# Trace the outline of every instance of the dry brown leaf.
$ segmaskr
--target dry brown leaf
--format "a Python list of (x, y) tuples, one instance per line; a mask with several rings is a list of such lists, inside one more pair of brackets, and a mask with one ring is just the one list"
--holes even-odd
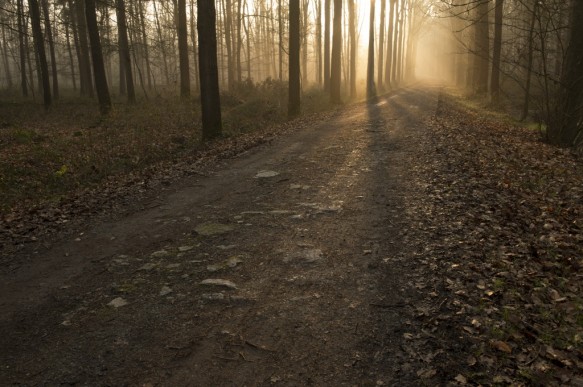
[(512, 349), (510, 346), (510, 345), (503, 341), (497, 340), (491, 340), (490, 343), (491, 346), (496, 349), (502, 352), (509, 353), (509, 354), (512, 353)]

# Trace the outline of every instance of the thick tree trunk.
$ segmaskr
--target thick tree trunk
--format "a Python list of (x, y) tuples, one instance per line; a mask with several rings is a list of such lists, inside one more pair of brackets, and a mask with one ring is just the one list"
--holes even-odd
[(49, 46), (49, 50), (51, 61), (51, 65), (53, 85), (53, 97), (55, 100), (59, 98), (59, 90), (58, 75), (54, 41), (51, 24), (48, 4), (48, 0), (41, 0), (42, 7), (43, 11), (45, 30), (46, 38), (48, 42)]
[(333, 34), (330, 77), (330, 94), (332, 103), (338, 104), (342, 103), (341, 94), (341, 62), (342, 40), (342, 0), (334, 0)]
[(128, 103), (132, 104), (136, 102), (136, 98), (135, 91), (133, 73), (129, 47), (126, 16), (124, 0), (116, 0), (115, 4), (116, 6), (116, 11), (119, 39), (119, 43), (120, 63), (123, 63), (123, 73), (125, 73), (125, 78)]
[(566, 56), (563, 66), (563, 70), (561, 78), (560, 103), (557, 122), (549, 128), (549, 138), (551, 142), (563, 146), (571, 146), (583, 143), (583, 24), (583, 1), (578, 0), (572, 2), (571, 17), (569, 36), (569, 45), (567, 49)]
[(495, 105), (499, 104), (500, 100), (500, 68), (501, 60), (502, 38), (502, 34), (503, 10), (504, 0), (495, 0), (495, 16), (494, 39), (493, 49), (492, 66), (490, 88), (491, 98), (491, 102)]
[(98, 28), (96, 15), (95, 0), (85, 0), (85, 14), (87, 25), (87, 29), (91, 46), (91, 56), (93, 64), (93, 70), (96, 90), (101, 114), (107, 114), (111, 109), (111, 101), (106, 76), (101, 44)]
[(29, 6), (32, 30), (33, 30), (33, 37), (39, 62), (42, 82), (43, 97), (44, 105), (46, 109), (50, 108), (52, 101), (48, 65), (44, 43), (44, 39), (41, 28), (40, 11), (38, 0), (29, 0)]
[(324, 11), (325, 22), (324, 29), (324, 90), (329, 92), (330, 88), (330, 26), (331, 22), (330, 18), (331, 12), (331, 0), (325, 0)]
[(203, 126), (203, 139), (208, 140), (221, 135), (222, 128), (220, 99), (218, 77), (217, 58), (216, 17), (216, 13), (214, 0), (198, 0), (197, 14), (199, 38), (199, 58), (201, 93), (202, 122)]
[(190, 97), (190, 71), (189, 66), (187, 21), (186, 8), (186, 0), (178, 0), (178, 42), (179, 56), (180, 78), (180, 94), (182, 99), (186, 99)]
[(369, 39), (368, 53), (367, 72), (367, 86), (366, 88), (367, 98), (373, 98), (376, 94), (374, 78), (375, 67), (374, 60), (375, 44), (374, 40), (375, 36), (375, 0), (371, 0), (370, 5)]
[(289, 9), (289, 64), (289, 92), (288, 113), (288, 117), (292, 118), (300, 114), (300, 109), (300, 5), (299, 0), (290, 0)]

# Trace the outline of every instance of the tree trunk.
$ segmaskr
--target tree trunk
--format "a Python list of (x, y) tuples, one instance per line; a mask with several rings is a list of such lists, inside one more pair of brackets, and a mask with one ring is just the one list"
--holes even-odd
[(195, 23), (194, 0), (191, 0), (190, 5), (190, 29), (191, 39), (193, 54), (194, 62), (193, 60), (194, 68), (195, 89), (197, 92), (200, 90), (199, 81), (199, 75), (198, 56), (197, 35)]
[(302, 27), (301, 40), (302, 38), (301, 51), (302, 61), (301, 66), (301, 70), (302, 84), (307, 85), (307, 75), (308, 52), (309, 48), (308, 41), (308, 12), (309, 0), (303, 0), (302, 13)]
[(85, 5), (83, 0), (75, 0), (76, 16), (76, 20), (78, 28), (78, 32), (77, 33), (79, 42), (79, 58), (80, 80), (80, 91), (82, 95), (93, 97), (94, 92), (92, 78), (91, 65), (89, 53), (89, 45), (87, 33), (87, 27), (85, 15)]
[(162, 32), (161, 23), (160, 25), (159, 15), (156, 4), (156, 0), (152, 1), (154, 12), (156, 23), (156, 29), (163, 61), (166, 84), (168, 87), (170, 84), (170, 77), (169, 72), (168, 57)]
[(322, 59), (323, 61), (322, 52), (322, 25), (321, 21), (322, 13), (322, 0), (317, 0), (316, 5), (317, 8), (316, 13), (317, 14), (316, 18), (316, 61), (317, 59), (316, 72), (317, 76), (316, 77), (318, 85), (321, 86), (323, 85), (323, 66)]
[(379, 50), (378, 59), (378, 70), (377, 81), (379, 90), (384, 90), (384, 82), (383, 78), (384, 70), (384, 47), (385, 25), (386, 1), (387, 0), (381, 0), (380, 21), (379, 33), (379, 37), (378, 52)]
[(4, 62), (5, 74), (7, 82), (7, 88), (8, 90), (12, 89), (13, 85), (12, 80), (12, 76), (10, 68), (9, 57), (7, 46), (7, 41), (5, 31), (5, 24), (2, 24), (2, 40), (4, 43), (0, 45), (0, 52), (3, 51), (3, 58)]
[(325, 0), (324, 11), (325, 22), (324, 29), (324, 90), (329, 92), (330, 88), (330, 29), (331, 19), (330, 21), (331, 7), (331, 0)]
[(234, 80), (233, 51), (232, 32), (232, 4), (231, 0), (225, 0), (224, 7), (225, 5), (225, 15), (224, 26), (225, 42), (227, 54), (227, 86), (228, 90), (233, 90)]
[(29, 0), (29, 6), (32, 30), (33, 30), (33, 37), (40, 66), (40, 71), (42, 82), (43, 98), (45, 109), (51, 108), (52, 100), (48, 67), (44, 43), (44, 39), (41, 28), (40, 11), (38, 0)]
[(394, 54), (394, 38), (393, 40), (395, 22), (396, 4), (396, 0), (389, 0), (390, 7), (389, 11), (388, 20), (387, 47), (386, 52), (385, 81), (385, 82), (388, 87), (391, 87), (392, 77), (392, 66)]
[[(242, 8), (243, 0), (237, 0), (237, 40), (236, 61), (237, 83), (241, 85), (242, 79), (242, 65), (241, 61), (242, 43), (242, 21), (243, 17)], [(280, 62), (282, 55), (282, 41), (280, 41)], [(280, 18), (280, 36), (282, 36), (282, 23)], [(279, 39), (282, 40), (282, 37)]]
[(349, 8), (349, 24), (350, 46), (349, 81), (350, 79), (350, 99), (357, 99), (356, 78), (356, 58), (358, 46), (358, 42), (356, 34), (356, 4), (355, 0), (349, 0), (348, 6)]
[(538, 0), (535, 0), (533, 6), (531, 13), (531, 17), (528, 34), (528, 42), (527, 40), (528, 47), (527, 72), (526, 76), (524, 100), (522, 112), (520, 119), (521, 121), (525, 120), (528, 116), (529, 110), (530, 94), (532, 74), (533, 67), (534, 47), (533, 41), (534, 37), (534, 29), (537, 16), (538, 8)]
[(23, 4), (23, 0), (17, 0), (17, 19), (19, 42), (19, 51), (20, 67), (21, 89), (23, 96), (26, 97), (28, 96), (27, 80), (26, 69), (26, 59), (25, 34), (23, 18), (24, 18)]
[(289, 9), (289, 61), (289, 90), (288, 113), (288, 117), (292, 118), (300, 114), (300, 109), (300, 5), (299, 0), (290, 0)]
[(49, 45), (49, 49), (51, 60), (51, 65), (53, 85), (53, 97), (55, 100), (59, 98), (59, 91), (58, 76), (54, 41), (52, 31), (48, 4), (48, 0), (41, 0), (43, 12), (46, 37)]
[(190, 74), (188, 54), (188, 36), (187, 25), (186, 4), (186, 0), (178, 0), (178, 42), (179, 56), (180, 78), (180, 94), (182, 99), (186, 99), (190, 97)]
[(375, 67), (374, 63), (375, 59), (374, 58), (375, 44), (374, 40), (375, 34), (375, 0), (371, 0), (370, 5), (369, 39), (368, 55), (367, 70), (367, 86), (366, 88), (367, 98), (371, 98), (375, 96), (376, 92), (375, 90), (374, 73)]
[(334, 0), (333, 34), (330, 77), (330, 88), (331, 102), (337, 104), (342, 103), (341, 96), (341, 70), (342, 72), (341, 63), (342, 39), (342, 0)]
[(491, 97), (491, 101), (494, 105), (498, 105), (500, 101), (500, 68), (501, 60), (502, 38), (502, 34), (503, 10), (504, 0), (495, 0), (495, 19), (494, 38), (493, 53), (491, 77), (490, 89)]
[(222, 129), (220, 99), (218, 78), (217, 57), (216, 18), (216, 13), (214, 0), (198, 0), (197, 14), (199, 38), (199, 53), (200, 71), (201, 99), (203, 134), (203, 139), (208, 140), (221, 135)]
[(582, 120), (583, 114), (583, 22), (583, 1), (576, 0), (572, 2), (571, 18), (569, 36), (569, 44), (566, 53), (561, 79), (560, 99), (559, 114), (557, 122), (549, 128), (549, 138), (552, 143), (564, 146), (571, 146), (583, 143), (583, 124)]
[(85, 0), (85, 14), (87, 25), (87, 29), (91, 46), (91, 56), (93, 64), (94, 81), (101, 113), (106, 115), (111, 109), (111, 102), (107, 82), (102, 50), (98, 28), (96, 15), (95, 0)]
[(65, 24), (65, 30), (66, 42), (67, 50), (69, 58), (69, 64), (71, 72), (71, 79), (73, 84), (73, 88), (76, 92), (77, 86), (75, 69), (73, 56), (71, 43), (70, 40), (70, 31), (69, 24), (67, 21)]
[(147, 37), (145, 20), (144, 11), (143, 0), (139, 0), (138, 8), (139, 8), (140, 27), (142, 38), (142, 42), (144, 50), (144, 57), (146, 68), (148, 87), (150, 90), (153, 85), (153, 79), (150, 62), (149, 45)]
[(115, 4), (116, 6), (116, 12), (118, 28), (119, 42), (120, 63), (123, 63), (123, 71), (125, 74), (125, 78), (128, 103), (132, 104), (136, 102), (136, 98), (131, 60), (129, 47), (125, 4), (124, 0), (116, 0)]
[(475, 50), (475, 63), (474, 68), (475, 92), (478, 94), (483, 94), (488, 91), (489, 61), (489, 10), (488, 0), (480, 0), (476, 8), (476, 23), (474, 27), (475, 31)]

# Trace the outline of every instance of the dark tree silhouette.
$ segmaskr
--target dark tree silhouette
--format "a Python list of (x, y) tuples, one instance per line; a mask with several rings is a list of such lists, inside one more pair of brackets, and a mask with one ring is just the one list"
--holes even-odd
[(299, 0), (290, 0), (289, 5), (289, 88), (288, 115), (291, 119), (300, 113), (300, 7)]
[(221, 135), (222, 128), (220, 98), (219, 89), (217, 59), (216, 18), (216, 13), (214, 0), (198, 0), (197, 24), (199, 43), (199, 67), (201, 91), (202, 124), (203, 126), (203, 139), (208, 140)]
[(52, 103), (49, 74), (43, 35), (41, 28), (40, 16), (40, 12), (38, 0), (29, 0), (30, 17), (33, 33), (34, 44), (37, 51), (42, 83), (44, 105), (47, 110), (50, 107)]
[(97, 21), (95, 4), (95, 0), (85, 0), (85, 14), (87, 25), (87, 29), (91, 46), (91, 56), (93, 64), (94, 81), (101, 113), (106, 115), (111, 109), (111, 101), (107, 82), (102, 50)]

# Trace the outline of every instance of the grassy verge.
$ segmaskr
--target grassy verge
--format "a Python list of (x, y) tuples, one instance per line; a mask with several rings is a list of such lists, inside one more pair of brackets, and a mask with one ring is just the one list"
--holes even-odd
[[(143, 169), (160, 162), (178, 160), (200, 148), (200, 105), (197, 99), (184, 102), (174, 98), (157, 98), (131, 106), (118, 102), (109, 116), (101, 117), (98, 113), (93, 100), (63, 99), (46, 113), (39, 105), (23, 102), (5, 103), (0, 106), (0, 211), (4, 213), (17, 206), (31, 206), (46, 202), (53, 202), (75, 190), (95, 186), (106, 178)], [(224, 135), (228, 137), (279, 124), (286, 120), (287, 106), (287, 86), (280, 82), (269, 80), (259, 84), (247, 83), (241, 85), (236, 92), (222, 95)], [(303, 113), (307, 114), (331, 109), (327, 96), (323, 92), (313, 89), (304, 93)]]

